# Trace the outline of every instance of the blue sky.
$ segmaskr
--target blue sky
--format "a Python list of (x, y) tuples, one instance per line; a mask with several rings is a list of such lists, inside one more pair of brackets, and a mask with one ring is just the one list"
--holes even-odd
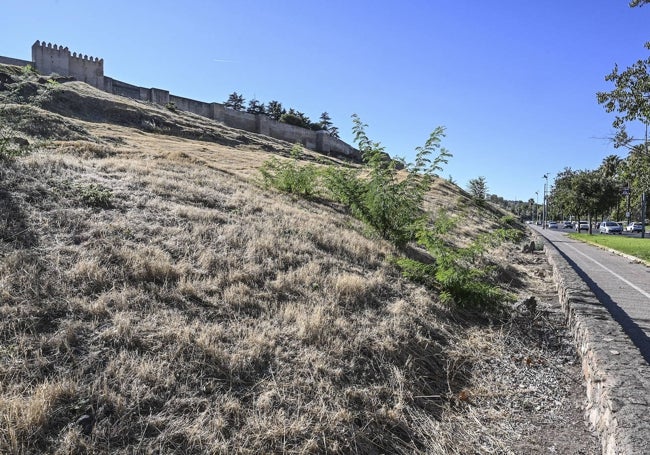
[(604, 78), (617, 62), (622, 69), (649, 54), (642, 44), (650, 39), (650, 7), (630, 9), (627, 0), (415, 0), (332, 0), (324, 3), (305, 0), (122, 1), (98, 2), (67, 0), (4, 0), (0, 17), (0, 55), (30, 60), (32, 43), (38, 39), (66, 46), (72, 51), (103, 58), (106, 75), (138, 85), (166, 89), (177, 95), (205, 101), (224, 102), (232, 91), (265, 102), (275, 100), (305, 113), (314, 121), (327, 110), (344, 140), (352, 142), (351, 115), (356, 112), (367, 125), (370, 138), (383, 144), (391, 155), (413, 160), (415, 147), (422, 145), (437, 125), (446, 126), (445, 145), (454, 156), (440, 175), (451, 178), (464, 188), (472, 177), (485, 176), (490, 192), (509, 199), (528, 200), (542, 194), (545, 172), (554, 175), (565, 167), (594, 170), (609, 153), (625, 156), (625, 151), (613, 149), (605, 137), (612, 135), (612, 117), (596, 101), (596, 92), (613, 88)]

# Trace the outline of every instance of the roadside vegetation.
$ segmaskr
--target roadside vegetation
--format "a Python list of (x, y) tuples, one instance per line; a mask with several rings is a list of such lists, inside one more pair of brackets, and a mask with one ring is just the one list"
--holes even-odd
[(650, 240), (641, 238), (611, 235), (595, 235), (572, 233), (569, 237), (589, 243), (606, 247), (638, 258), (650, 263)]
[[(650, 98), (647, 91), (650, 86), (650, 57), (645, 57), (622, 71), (616, 64), (610, 75), (606, 75), (605, 80), (613, 84), (612, 90), (597, 93), (597, 99), (607, 112), (616, 114), (612, 123), (615, 133), (610, 139), (614, 147), (627, 150), (627, 154), (624, 158), (614, 153), (604, 158), (600, 166), (594, 170), (574, 170), (568, 167), (557, 175), (547, 200), (549, 219), (568, 219), (571, 215), (576, 220), (583, 219), (599, 221), (608, 220), (624, 223), (638, 221), (648, 225), (648, 200), (650, 196)], [(631, 124), (641, 125), (642, 134), (636, 137), (628, 133), (627, 126)], [(635, 1), (630, 3), (632, 7), (641, 5), (646, 2)], [(645, 46), (650, 52), (650, 41)]]
[[(457, 215), (451, 216), (438, 207), (435, 215), (425, 211), (423, 206), (425, 194), (429, 191), (433, 179), (452, 155), (441, 145), (445, 128), (437, 127), (422, 147), (418, 147), (414, 163), (398, 162), (388, 157), (380, 143), (372, 141), (366, 134), (366, 125), (354, 114), (354, 135), (365, 165), (358, 169), (331, 166), (319, 172), (312, 164), (298, 164), (298, 152), (293, 152), (293, 161), (280, 163), (275, 157), (264, 163), (261, 170), (265, 184), (285, 192), (313, 198), (317, 187), (322, 188), (322, 194), (344, 205), (350, 213), (362, 221), (382, 238), (391, 242), (402, 251), (410, 242), (425, 250), (428, 259), (422, 260), (400, 255), (394, 259), (404, 276), (439, 291), (442, 302), (468, 307), (474, 310), (500, 309), (513, 298), (501, 290), (493, 275), (495, 270), (485, 260), (489, 251), (505, 241), (519, 242), (523, 236), (521, 225), (506, 223), (490, 232), (478, 235), (468, 245), (460, 247), (449, 241), (456, 226), (462, 219)], [(484, 205), (484, 199), (474, 197), (479, 206)]]

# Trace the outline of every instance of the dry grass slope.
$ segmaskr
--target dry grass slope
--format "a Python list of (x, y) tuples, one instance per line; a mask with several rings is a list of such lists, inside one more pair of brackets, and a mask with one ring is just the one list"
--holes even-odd
[[(303, 201), (261, 190), (255, 183), (258, 166), (275, 151), (287, 153), (292, 145), (207, 124), (204, 139), (112, 123), (105, 118), (78, 119), (51, 114), (38, 105), (53, 90), (77, 90), (80, 84), (48, 84), (15, 75), (2, 81), (0, 95), (12, 101), (0, 116), (0, 121), (31, 143), (29, 153), (0, 163), (0, 453), (85, 453), (517, 453), (521, 436), (530, 430), (528, 410), (512, 405), (515, 393), (536, 400), (536, 394), (488, 375), (492, 361), (505, 365), (514, 377), (554, 374), (538, 357), (564, 355), (569, 361), (555, 377), (557, 399), (539, 411), (555, 413), (558, 428), (567, 424), (559, 410), (569, 404), (577, 373), (568, 344), (546, 312), (527, 320), (529, 339), (517, 332), (515, 321), (463, 316), (438, 302), (435, 293), (403, 279), (388, 259), (399, 254), (390, 244), (376, 239), (334, 204)], [(518, 259), (517, 246), (507, 246), (492, 259), (501, 265), (512, 292), (524, 294), (535, 279), (531, 267), (544, 268), (538, 257)], [(499, 215), (481, 212), (446, 182), (439, 181), (430, 195), (430, 206), (460, 208), (472, 222), (488, 229)], [(161, 110), (119, 98), (123, 109)], [(43, 118), (45, 135), (30, 129), (29, 117)], [(552, 341), (545, 338), (550, 331), (559, 331)], [(16, 94), (34, 92), (28, 100)]]

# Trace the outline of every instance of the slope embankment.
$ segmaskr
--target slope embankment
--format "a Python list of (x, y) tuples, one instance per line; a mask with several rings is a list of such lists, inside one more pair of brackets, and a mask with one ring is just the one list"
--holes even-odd
[[(437, 290), (405, 279), (391, 259), (403, 254), (326, 198), (303, 201), (259, 186), (259, 165), (270, 157), (288, 155), (291, 144), (227, 128), (193, 116), (96, 92), (76, 82), (53, 82), (13, 70), (0, 79), (2, 141), (0, 175), (0, 453), (22, 453), (466, 453), (471, 452), (534, 453), (539, 448), (569, 453), (595, 444), (581, 420), (579, 367), (554, 305), (550, 270), (540, 254), (521, 254), (521, 245), (505, 244), (490, 252), (491, 277), (519, 301), (535, 296), (535, 306), (516, 306), (497, 314), (467, 312), (442, 303)], [(467, 220), (448, 240), (463, 242), (500, 225), (499, 212), (483, 210), (447, 181), (437, 179), (426, 199), (432, 211), (442, 207)], [(319, 166), (353, 165), (306, 152), (305, 157)], [(142, 126), (154, 118), (156, 127)]]

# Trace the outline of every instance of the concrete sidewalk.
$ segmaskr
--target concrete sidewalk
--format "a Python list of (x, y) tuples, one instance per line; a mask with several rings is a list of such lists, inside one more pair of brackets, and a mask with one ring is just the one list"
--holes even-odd
[[(592, 251), (599, 248), (572, 240), (555, 232), (547, 232), (533, 227), (534, 232), (544, 244), (547, 257), (553, 268), (561, 303), (566, 313), (568, 324), (574, 336), (580, 354), (587, 387), (586, 417), (600, 435), (604, 454), (650, 454), (650, 337), (650, 298), (644, 295), (646, 286), (650, 286), (650, 268), (642, 264), (632, 262), (623, 258), (619, 261), (612, 259), (613, 253), (602, 251), (591, 259)], [(603, 261), (614, 266), (616, 275), (624, 279), (630, 273), (637, 274), (642, 284), (636, 288), (618, 284), (618, 279), (599, 272), (600, 267), (586, 265)], [(590, 258), (583, 258), (585, 250)]]

